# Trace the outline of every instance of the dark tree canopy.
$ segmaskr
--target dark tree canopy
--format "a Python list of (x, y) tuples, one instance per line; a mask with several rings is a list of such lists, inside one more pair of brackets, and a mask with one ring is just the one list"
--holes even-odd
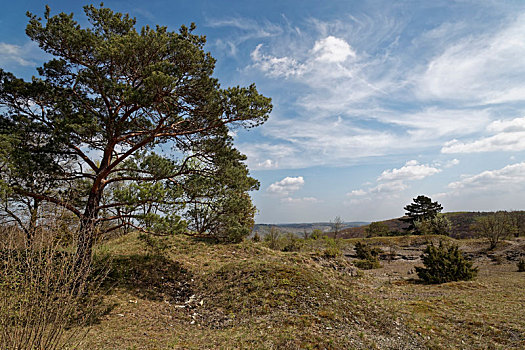
[[(43, 20), (29, 13), (28, 36), (53, 58), (37, 70), (39, 75), (28, 82), (0, 69), (0, 155), (2, 215), (25, 224), (31, 230), (37, 222), (27, 225), (29, 212), (44, 203), (67, 209), (79, 219), (79, 245), (90, 251), (95, 234), (126, 227), (154, 233), (180, 232), (187, 229), (195, 233), (237, 238), (249, 231), (255, 210), (246, 191), (258, 189), (258, 182), (249, 176), (244, 156), (235, 149), (228, 133), (230, 127), (255, 127), (265, 122), (272, 108), (270, 99), (259, 94), (254, 86), (223, 89), (213, 75), (215, 61), (210, 54), (204, 51), (205, 37), (193, 34), (195, 26), (182, 26), (178, 32), (171, 32), (165, 27), (135, 29), (136, 19), (103, 7), (85, 6), (84, 10), (90, 25), (83, 29), (73, 18), (73, 14), (62, 13), (52, 16), (48, 7)], [(25, 208), (30, 210), (24, 215), (16, 214)]]
[(408, 217), (401, 219), (409, 224), (407, 230), (412, 231), (416, 230), (415, 222), (421, 221), (430, 220), (437, 216), (437, 214), (441, 212), (444, 208), (437, 202), (432, 202), (431, 198), (427, 197), (423, 195), (419, 195), (418, 197), (413, 199), (413, 203), (405, 206), (404, 209), (406, 211), (405, 215)]

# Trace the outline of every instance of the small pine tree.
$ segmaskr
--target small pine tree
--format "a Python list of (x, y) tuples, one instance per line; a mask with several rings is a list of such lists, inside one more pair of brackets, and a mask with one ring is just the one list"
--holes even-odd
[(437, 214), (441, 212), (443, 208), (438, 202), (432, 202), (430, 198), (423, 195), (419, 195), (418, 197), (413, 199), (413, 203), (406, 206), (403, 208), (406, 210), (405, 217), (400, 220), (409, 224), (409, 225), (405, 230), (413, 234), (421, 234), (415, 225), (416, 221), (426, 220), (434, 218)]
[(379, 256), (382, 252), (382, 250), (376, 247), (373, 248), (361, 242), (357, 242), (355, 245), (355, 250), (358, 260), (356, 260), (352, 263), (357, 267), (363, 269), (373, 269), (382, 267), (379, 261)]
[(438, 248), (432, 243), (426, 247), (422, 256), (424, 267), (415, 267), (417, 273), (419, 277), (424, 283), (435, 284), (464, 280), (472, 280), (477, 274), (477, 268), (472, 266), (472, 262), (466, 260), (457, 245), (444, 245), (441, 240)]
[(379, 268), (382, 266), (377, 258), (373, 258), (371, 259), (362, 259), (353, 261), (354, 266), (355, 266), (361, 269), (367, 270)]
[(383, 253), (381, 249), (376, 247), (372, 248), (364, 243), (358, 241), (355, 245), (355, 250), (357, 258), (362, 259), (377, 259), (379, 255), (379, 254)]

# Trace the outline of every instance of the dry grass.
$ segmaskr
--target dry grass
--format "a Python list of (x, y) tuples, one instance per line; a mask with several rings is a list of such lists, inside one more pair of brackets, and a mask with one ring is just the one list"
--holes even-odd
[[(163, 243), (164, 250), (148, 250), (135, 233), (100, 245), (98, 250), (115, 256), (114, 269), (101, 297), (108, 310), (84, 341), (81, 347), (93, 349), (235, 349), (239, 348), (328, 349), (356, 348), (361, 349), (414, 349), (439, 348), (520, 349), (525, 343), (525, 321), (521, 314), (525, 307), (523, 296), (525, 281), (523, 274), (518, 274), (515, 262), (497, 265), (486, 257), (479, 257), (476, 264), (480, 267), (479, 277), (472, 282), (459, 282), (433, 286), (418, 284), (412, 280), (416, 275), (410, 272), (418, 261), (395, 260), (390, 263), (383, 261), (383, 268), (369, 271), (356, 271), (348, 257), (322, 258), (323, 243), (316, 242), (303, 246), (302, 251), (285, 253), (268, 249), (261, 243), (245, 242), (233, 245), (218, 245), (182, 237), (169, 237)], [(438, 237), (394, 237), (373, 239), (366, 242), (404, 253), (417, 255), (427, 241)], [(477, 241), (459, 241), (471, 252), (478, 252), (484, 245)], [(355, 240), (341, 242), (343, 253), (351, 254)], [(509, 243), (496, 253), (504, 255), (516, 243)]]

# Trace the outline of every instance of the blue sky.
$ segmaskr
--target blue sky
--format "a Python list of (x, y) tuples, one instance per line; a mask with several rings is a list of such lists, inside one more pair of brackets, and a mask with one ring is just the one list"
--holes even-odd
[[(223, 86), (256, 84), (260, 91), (273, 99), (274, 109), (268, 122), (260, 128), (249, 130), (233, 130), (236, 146), (247, 155), (251, 174), (261, 181), (261, 190), (251, 194), (259, 210), (256, 220), (260, 223), (306, 222), (327, 221), (339, 215), (346, 221), (370, 221), (401, 216), (405, 205), (421, 193), (441, 202), (446, 211), (469, 210), (525, 209), (525, 2), (521, 1), (236, 1), (151, 1), (104, 1), (105, 6), (136, 17), (140, 25), (165, 25), (176, 31), (181, 24), (197, 23), (197, 32), (208, 37), (207, 49), (218, 60), (215, 74)], [(25, 36), (26, 10), (42, 15), (47, 3), (53, 12), (74, 12), (79, 23), (86, 23), (79, 1), (15, 1), (5, 4), (0, 17), (0, 67), (28, 79), (47, 57)]]

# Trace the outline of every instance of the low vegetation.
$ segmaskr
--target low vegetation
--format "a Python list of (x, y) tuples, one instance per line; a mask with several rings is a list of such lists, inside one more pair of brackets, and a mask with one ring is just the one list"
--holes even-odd
[(426, 247), (422, 256), (422, 260), (425, 267), (415, 267), (417, 273), (422, 282), (436, 284), (463, 280), (467, 281), (473, 279), (477, 273), (477, 268), (472, 266), (472, 262), (465, 259), (458, 246), (453, 244), (444, 244), (441, 240), (438, 247), (432, 243)]
[(520, 259), (517, 264), (518, 270), (518, 272), (525, 272), (525, 259)]
[(358, 259), (352, 262), (357, 267), (363, 269), (373, 269), (382, 267), (379, 261), (379, 255), (384, 252), (376, 247), (372, 247), (359, 241), (355, 245), (355, 252)]
[(104, 274), (102, 264), (97, 274), (93, 274), (90, 265), (79, 265), (78, 260), (70, 247), (70, 243), (66, 243), (56, 236), (53, 231), (43, 231), (36, 233), (28, 240), (25, 232), (11, 228), (3, 231), (0, 240), (0, 262), (1, 266), (0, 281), (0, 349), (59, 349), (77, 346), (89, 328), (84, 328), (95, 314), (93, 295)]
[(30, 13), (26, 35), (53, 58), (38, 69), (38, 76), (27, 82), (0, 68), (0, 349), (209, 349), (236, 348), (323, 349), (522, 348), (525, 342), (524, 277), (515, 271), (525, 271), (524, 248), (525, 215), (521, 212), (469, 215), (469, 228), (481, 239), (456, 241), (455, 222), (441, 212), (443, 207), (422, 194), (405, 207), (406, 215), (391, 226), (380, 221), (359, 229), (365, 239), (347, 239), (342, 217), (336, 216), (325, 233), (323, 225), (301, 237), (272, 227), (266, 235), (251, 234), (256, 211), (248, 192), (259, 189), (259, 182), (250, 176), (245, 157), (234, 146), (231, 129), (257, 127), (266, 121), (272, 109), (271, 99), (259, 94), (255, 85), (223, 89), (214, 77), (215, 60), (205, 49), (206, 36), (194, 34), (195, 24), (172, 32), (161, 26), (139, 28), (132, 17), (101, 6), (84, 6), (86, 18), (77, 23), (72, 13), (52, 15), (48, 6), (42, 18)]
[[(27, 304), (8, 303), (4, 293), (12, 289), (3, 289), (3, 316), (7, 305), (23, 305), (36, 311), (27, 314), (42, 322), (36, 315), (47, 315), (48, 328), (60, 333), (59, 341), (44, 348), (76, 347), (82, 349), (134, 349), (299, 348), (355, 349), (432, 348), (519, 348), (525, 339), (525, 324), (520, 311), (525, 307), (521, 292), (525, 285), (516, 268), (520, 255), (525, 252), (525, 241), (505, 241), (494, 250), (488, 252), (483, 240), (457, 240), (440, 236), (375, 237), (366, 239), (293, 238), (295, 249), (289, 249), (289, 235), (280, 234), (277, 238), (279, 249), (270, 249), (268, 241), (245, 240), (237, 244), (218, 244), (212, 240), (180, 236), (158, 237), (137, 233), (129, 233), (97, 244), (91, 276), (99, 275), (109, 267), (109, 273), (99, 288), (85, 287), (84, 298), (66, 297), (67, 293), (58, 293), (43, 305), (52, 306), (44, 310), (28, 304), (40, 299), (33, 289), (16, 295)], [(455, 244), (475, 261), (479, 271), (476, 280), (421, 285), (412, 272), (427, 263), (419, 256), (430, 247), (439, 248), (442, 240), (444, 252), (459, 261), (460, 249), (449, 249)], [(28, 319), (3, 318), (5, 334), (17, 334), (30, 324)], [(362, 271), (361, 261), (381, 261), (381, 267)], [(69, 266), (64, 260), (56, 260), (52, 271)], [(11, 270), (3, 270), (3, 279), (19, 276)], [(58, 252), (68, 252), (68, 245), (59, 245)], [(498, 256), (501, 264), (495, 264), (491, 259)], [(2, 348), (16, 348), (7, 344), (5, 339)]]
[(515, 234), (514, 231), (518, 229), (514, 224), (509, 213), (503, 211), (499, 211), (483, 217), (478, 218), (472, 227), (473, 231), (480, 237), (484, 238), (489, 244), (489, 249), (494, 249), (501, 240)]

